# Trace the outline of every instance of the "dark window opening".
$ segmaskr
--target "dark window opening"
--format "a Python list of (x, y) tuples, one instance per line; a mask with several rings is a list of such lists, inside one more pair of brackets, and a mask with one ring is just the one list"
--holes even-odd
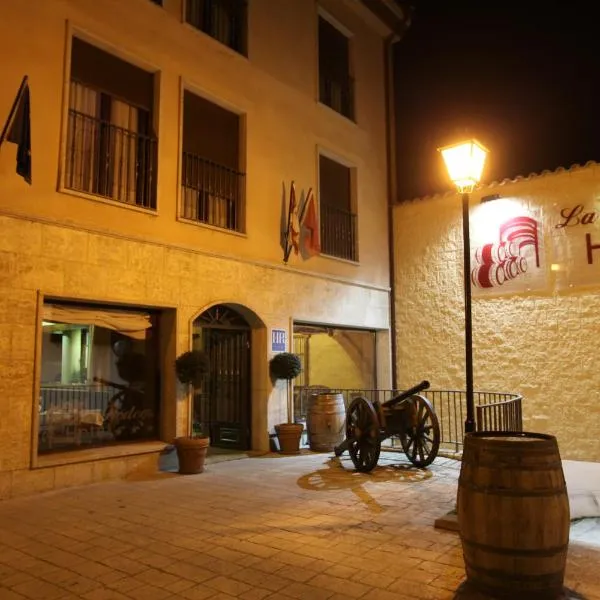
[(354, 83), (350, 73), (350, 47), (348, 38), (324, 18), (319, 17), (319, 101), (350, 119), (354, 119)]
[(186, 0), (186, 21), (193, 26), (241, 54), (247, 55), (247, 0)]
[(244, 198), (245, 176), (239, 169), (240, 159), (239, 139), (240, 133), (240, 117), (198, 96), (186, 91), (184, 96), (183, 150), (182, 163), (182, 198), (181, 217), (226, 229), (239, 232), (244, 232)]
[(358, 261), (357, 240), (357, 216), (352, 209), (352, 178), (350, 168), (340, 164), (324, 156), (319, 156), (319, 183), (321, 238), (321, 249), (323, 254), (353, 261)]

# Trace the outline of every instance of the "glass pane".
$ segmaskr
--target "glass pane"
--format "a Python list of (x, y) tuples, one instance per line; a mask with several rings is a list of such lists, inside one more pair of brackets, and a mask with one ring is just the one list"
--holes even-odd
[(39, 452), (58, 451), (158, 438), (159, 407), (156, 335), (153, 326), (132, 337), (117, 328), (112, 329), (90, 324), (43, 321), (41, 379), (39, 403)]

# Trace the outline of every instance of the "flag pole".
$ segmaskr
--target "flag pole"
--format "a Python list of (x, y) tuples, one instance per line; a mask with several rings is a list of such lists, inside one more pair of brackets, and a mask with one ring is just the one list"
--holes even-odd
[(6, 122), (0, 135), (0, 147), (1, 147), (6, 138), (9, 129), (11, 125), (24, 92), (28, 77), (29, 76), (25, 75), (22, 81), (17, 94), (10, 111)]
[(284, 251), (284, 263), (288, 262), (291, 251), (288, 244), (290, 233), (292, 214), (292, 191), (294, 184), (292, 180), (290, 188), (290, 197), (288, 209), (288, 219), (286, 231), (284, 237), (284, 242), (285, 246)]

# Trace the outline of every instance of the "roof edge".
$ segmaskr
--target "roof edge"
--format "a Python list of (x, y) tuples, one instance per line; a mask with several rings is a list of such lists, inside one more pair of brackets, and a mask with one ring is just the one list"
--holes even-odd
[[(531, 173), (526, 176), (519, 175), (513, 178), (507, 178), (484, 184), (480, 184), (475, 191), (479, 191), (532, 180), (552, 176), (574, 172), (595, 167), (600, 167), (600, 163), (591, 160), (583, 164), (575, 163), (567, 168), (560, 166), (553, 170), (544, 170), (538, 173)], [(396, 202), (395, 206), (405, 203), (415, 202), (427, 200), (440, 199), (457, 194), (456, 190), (448, 190), (450, 191), (404, 199)]]
[(365, 6), (376, 16), (394, 33), (399, 36), (402, 37), (410, 25), (413, 11), (412, 7), (406, 2), (399, 0), (358, 0)]

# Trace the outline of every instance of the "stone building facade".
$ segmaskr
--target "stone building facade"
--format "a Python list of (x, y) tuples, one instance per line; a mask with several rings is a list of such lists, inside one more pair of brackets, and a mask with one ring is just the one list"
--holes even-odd
[[(285, 390), (270, 381), (267, 363), (285, 336), (285, 349), (291, 350), (295, 322), (365, 330), (374, 336), (373, 380), (380, 387), (390, 387), (390, 309), (388, 239), (387, 59), (406, 18), (399, 5), (389, 0), (365, 3), (349, 0), (248, 0), (127, 0), (6, 0), (0, 22), (0, 47), (3, 56), (0, 116), (8, 115), (22, 81), (29, 95), (32, 185), (14, 171), (23, 142), (24, 95), (0, 155), (0, 384), (3, 400), (0, 415), (0, 498), (123, 476), (155, 464), (164, 444), (192, 430), (198, 398), (176, 383), (173, 362), (181, 352), (208, 344), (222, 369), (213, 389), (223, 402), (199, 409), (219, 444), (267, 452), (274, 425), (287, 419)], [(292, 182), (301, 208), (313, 189), (322, 253), (306, 252), (306, 222), (301, 227), (300, 252), (284, 263), (282, 246)]]

